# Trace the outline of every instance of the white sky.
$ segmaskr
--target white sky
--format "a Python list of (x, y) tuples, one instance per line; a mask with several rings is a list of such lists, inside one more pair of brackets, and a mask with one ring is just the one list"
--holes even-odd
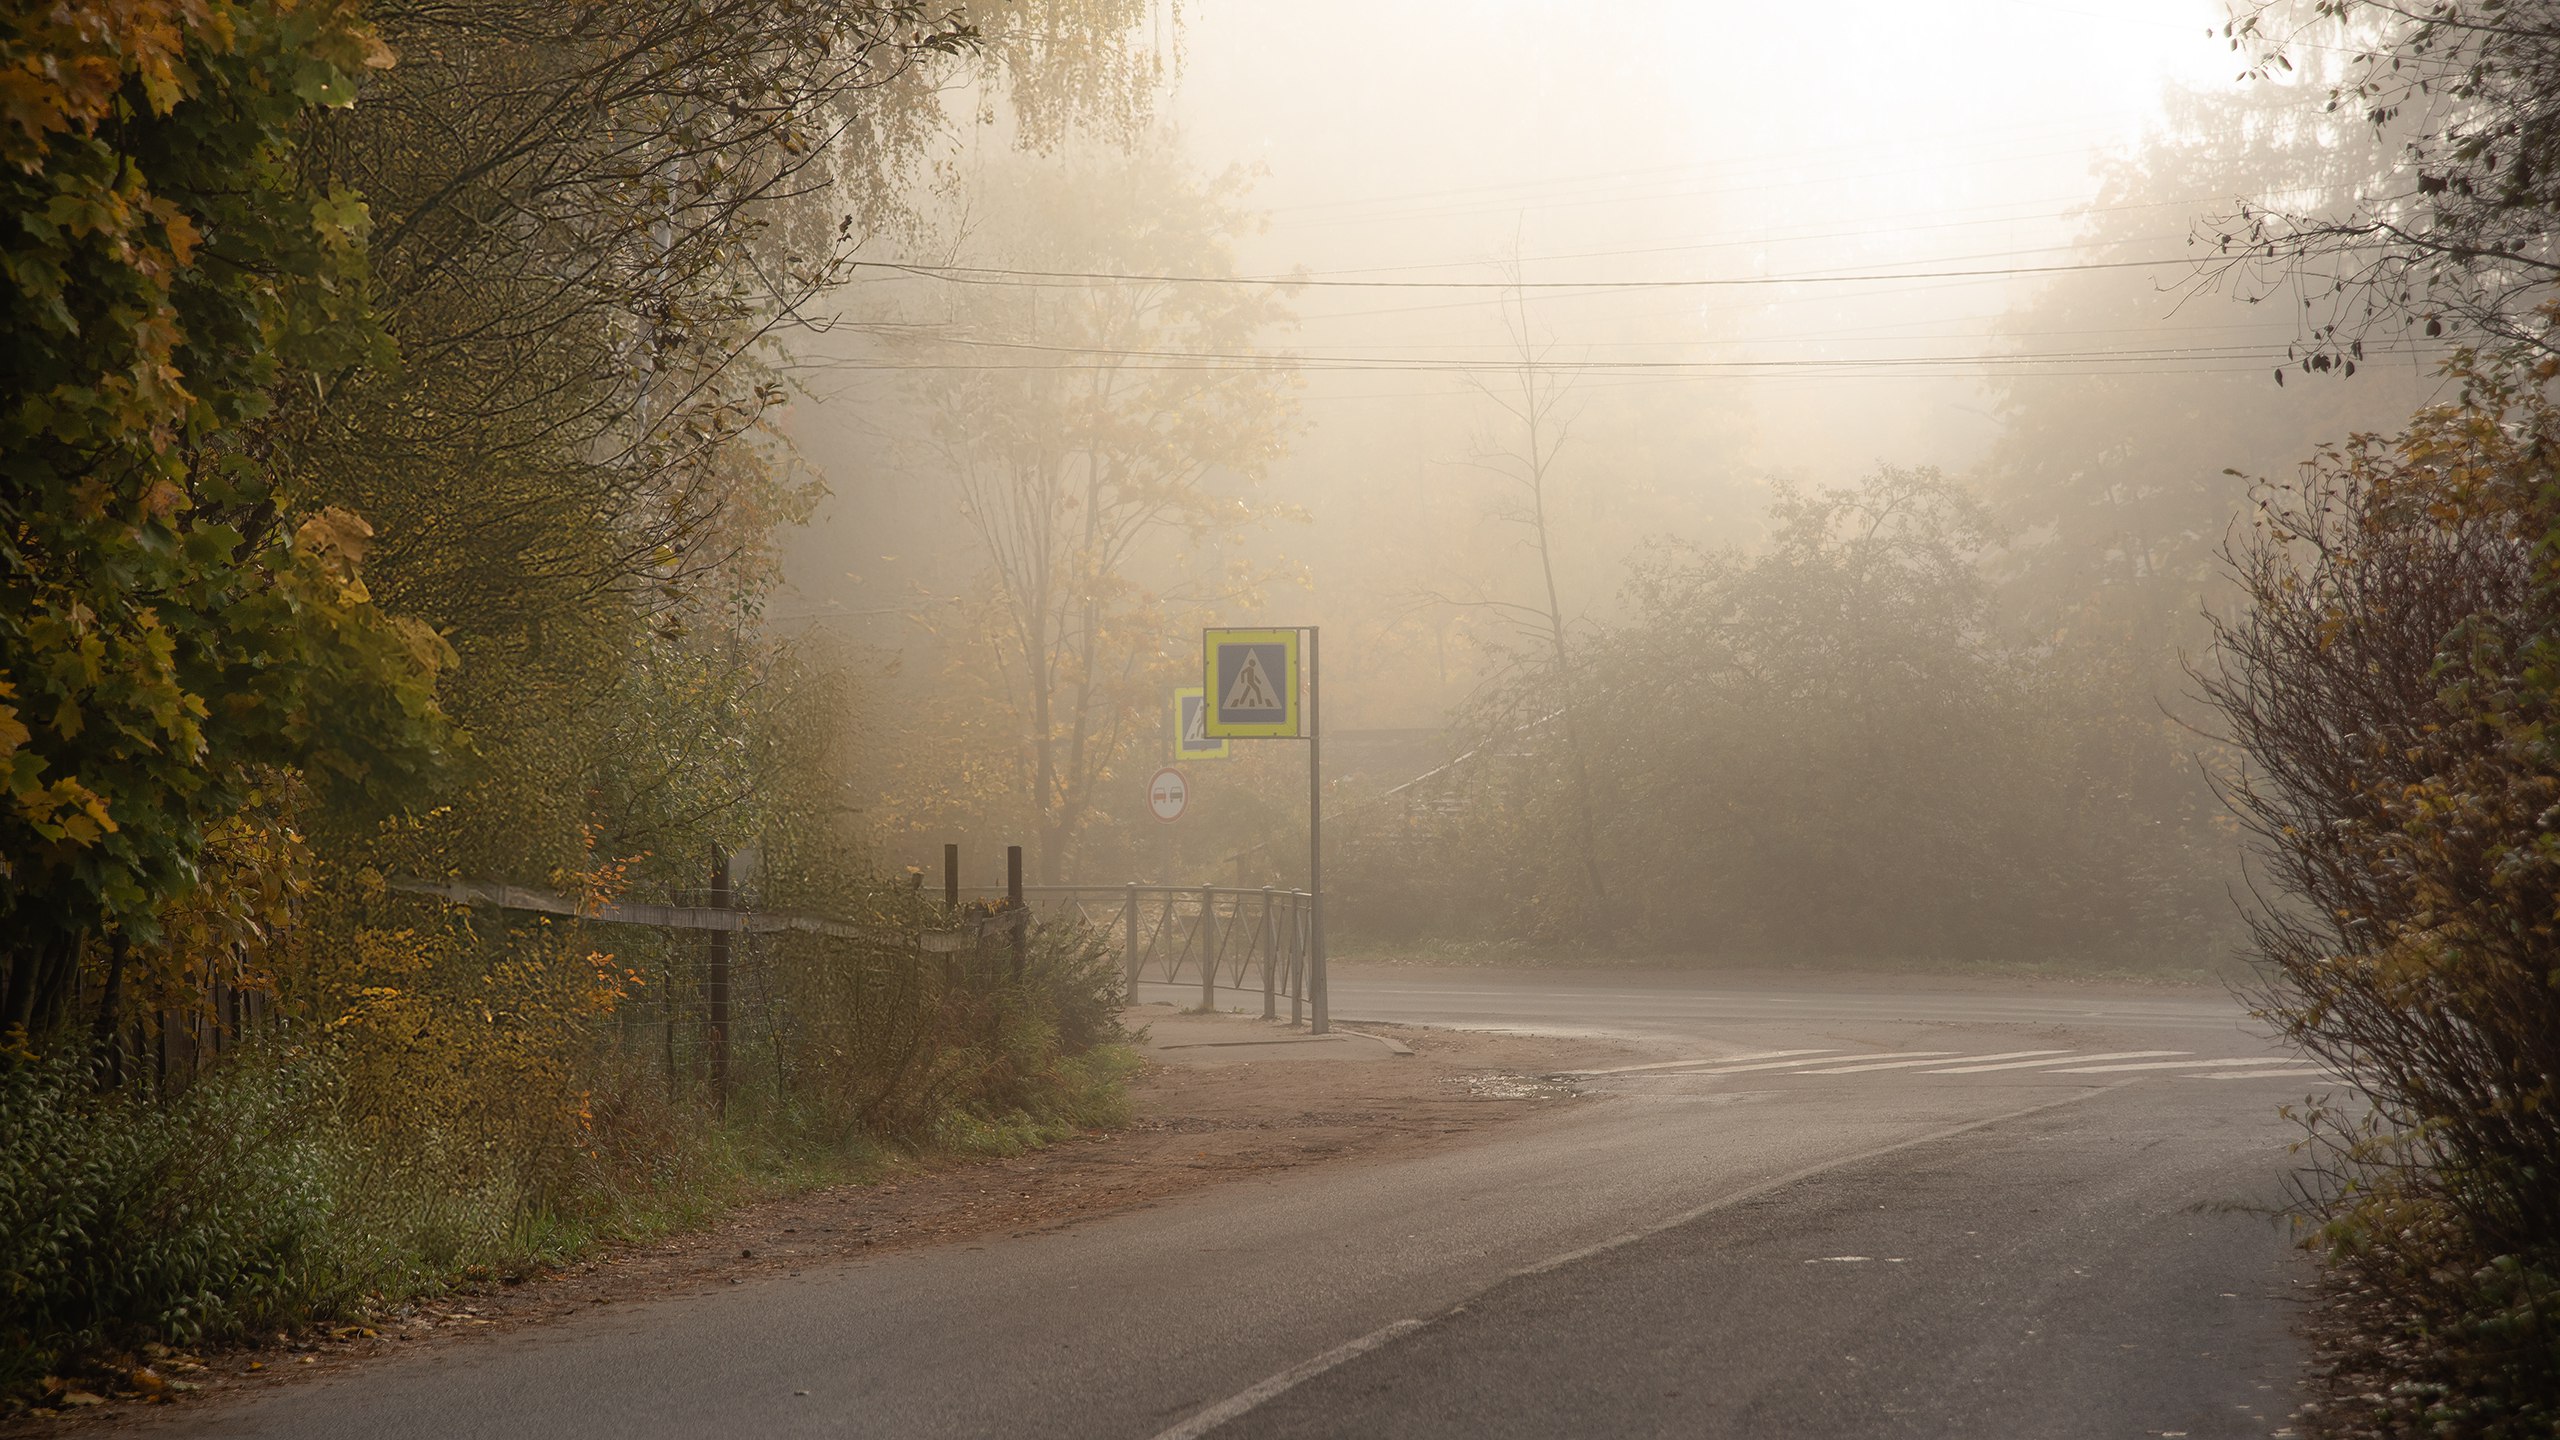
[[(1273, 225), (1249, 250), (1248, 266), (1383, 278), (1488, 280), (1516, 245), (1531, 280), (1650, 279), (2067, 262), (2068, 213), (2093, 192), (2092, 158), (2138, 138), (2168, 84), (2229, 84), (2237, 62), (2207, 31), (2224, 17), (2218, 0), (1979, 0), (1933, 5), (1854, 0), (1820, 9), (1761, 4), (1263, 0), (1193, 0), (1185, 6), (1183, 72), (1169, 111), (1201, 164), (1258, 163)], [(1564, 352), (1598, 359), (1793, 359), (1959, 351), (1975, 344), (2014, 296), (2008, 283), (1976, 282), (1563, 297), (1541, 302), (1540, 320)], [(1988, 428), (1949, 409), (1980, 403), (1970, 382), (1859, 378), (1724, 384), (1772, 425), (1840, 406), (1843, 385), (1870, 419), (1833, 454), (1800, 453), (1810, 467), (1861, 466), (1881, 454), (1960, 465)], [(1482, 356), (1500, 345), (1490, 305), (1460, 292), (1308, 291), (1295, 348), (1306, 354)], [(1326, 401), (1454, 390), (1442, 375), (1334, 374), (1310, 383), (1310, 411), (1321, 421)], [(2181, 248), (2187, 217), (2162, 215), (2163, 254)], [(1623, 376), (1606, 383), (1704, 384)]]
[[(1183, 0), (1181, 74), (1163, 109), (1200, 168), (1255, 165), (1270, 227), (1244, 247), (1247, 273), (1483, 283), (1516, 248), (1532, 282), (1657, 280), (2069, 264), (2076, 211), (2096, 192), (2094, 162), (2139, 140), (2169, 86), (2231, 86), (2239, 62), (2217, 38), (2222, 0), (1852, 0), (1824, 7), (1667, 0)], [(1553, 360), (1656, 369), (1587, 371), (1577, 383), (1589, 413), (1573, 459), (1592, 480), (1569, 534), (1576, 610), (1608, 604), (1632, 545), (1665, 530), (1708, 545), (1752, 540), (1773, 474), (1844, 484), (1880, 461), (1967, 470), (1998, 432), (1979, 370), (1961, 359), (2001, 348), (1994, 329), (2034, 279), (1997, 276), (1743, 288), (1544, 293), (1534, 308)], [(1508, 353), (1493, 294), (1401, 288), (1298, 291), (1299, 327), (1271, 342), (1304, 357), (1349, 357), (1388, 368), (1308, 368), (1302, 434), (1271, 490), (1309, 508), (1310, 529), (1281, 528), (1260, 541), (1312, 559), (1311, 593), (1287, 604), (1331, 624), (1383, 612), (1424, 559), (1478, 565), (1504, 535), (1468, 520), (1452, 470), (1487, 412), (1451, 368)], [(816, 404), (795, 424), (839, 489), (817, 531), (798, 545), (810, 607), (896, 607), (893, 558), (934, 528), (928, 498), (888, 483), (897, 463), (861, 430), (867, 409), (893, 393)], [(1434, 723), (1439, 702), (1397, 672), (1370, 686), (1346, 652), (1341, 718), (1354, 726)], [(2190, 214), (2159, 212), (2160, 254), (2182, 253)], [(1660, 370), (1665, 361), (1750, 368)]]

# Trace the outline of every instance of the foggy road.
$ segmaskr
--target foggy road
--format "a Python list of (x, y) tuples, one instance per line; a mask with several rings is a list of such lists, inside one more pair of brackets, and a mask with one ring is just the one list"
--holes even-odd
[(2288, 1425), (2299, 1354), (2288, 1327), (2310, 1273), (2276, 1217), (2291, 1130), (2275, 1107), (2332, 1083), (2257, 1038), (2236, 1004), (2199, 992), (1909, 982), (1753, 983), (1677, 975), (1392, 971), (1341, 973), (1334, 1006), (1345, 1017), (1604, 1032), (1640, 1039), (1659, 1060), (1579, 1082), (1608, 1096), (1435, 1154), (1296, 1170), (1045, 1233), (903, 1254), (659, 1302), (381, 1365), (169, 1422), (194, 1434), (282, 1436), (1039, 1435), (1114, 1437), (1197, 1435), (2265, 1436)]

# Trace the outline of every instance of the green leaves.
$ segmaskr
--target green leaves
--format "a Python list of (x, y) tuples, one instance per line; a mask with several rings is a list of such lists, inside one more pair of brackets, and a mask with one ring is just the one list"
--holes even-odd
[[(368, 795), (425, 773), (447, 742), (433, 691), (444, 657), (372, 606), (357, 572), (362, 521), (325, 511), (288, 536), (297, 503), (249, 453), (238, 427), (270, 412), (269, 388), (285, 366), (340, 365), (386, 353), (365, 308), (366, 206), (350, 191), (303, 192), (290, 159), (305, 112), (340, 96), (381, 49), (357, 21), (353, 1), (174, 4), (105, 0), (0, 25), (1, 151), (0, 202), (13, 222), (0, 232), (0, 479), (0, 784), (0, 1027), (41, 1021), (61, 1001), (68, 970), (33, 961), (106, 927), (147, 938), (159, 906), (193, 884), (205, 825), (237, 804), (248, 766), (317, 764), (337, 791)], [(48, 90), (27, 75), (74, 75)]]

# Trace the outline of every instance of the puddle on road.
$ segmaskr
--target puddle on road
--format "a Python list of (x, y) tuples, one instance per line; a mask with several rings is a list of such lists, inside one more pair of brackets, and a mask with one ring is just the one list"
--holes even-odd
[(1499, 1100), (1544, 1100), (1570, 1097), (1581, 1092), (1572, 1083), (1551, 1077), (1502, 1072), (1446, 1077), (1444, 1083), (1465, 1086), (1469, 1094), (1477, 1098)]

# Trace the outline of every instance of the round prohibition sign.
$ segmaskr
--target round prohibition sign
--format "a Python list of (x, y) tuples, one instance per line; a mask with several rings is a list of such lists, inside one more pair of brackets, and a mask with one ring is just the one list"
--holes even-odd
[(1151, 812), (1158, 821), (1168, 823), (1178, 820), (1187, 808), (1188, 786), (1186, 777), (1177, 768), (1165, 767), (1156, 772), (1149, 783), (1147, 797)]

